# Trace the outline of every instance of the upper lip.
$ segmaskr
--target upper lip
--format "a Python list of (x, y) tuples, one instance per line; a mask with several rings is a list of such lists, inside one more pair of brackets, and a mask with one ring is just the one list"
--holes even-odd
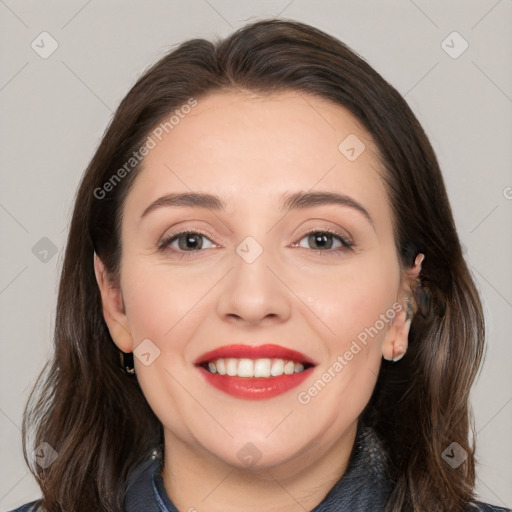
[(223, 346), (203, 354), (195, 360), (194, 364), (197, 365), (204, 363), (213, 361), (222, 358), (248, 358), (252, 359), (271, 358), (275, 358), (316, 365), (316, 362), (302, 353), (292, 349), (273, 344), (268, 344), (256, 346), (252, 345), (234, 344), (232, 345)]

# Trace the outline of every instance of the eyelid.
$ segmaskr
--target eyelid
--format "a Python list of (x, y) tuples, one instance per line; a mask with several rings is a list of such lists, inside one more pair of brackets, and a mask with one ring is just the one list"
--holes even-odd
[[(221, 245), (214, 241), (214, 237), (206, 231), (199, 228), (192, 228), (190, 229), (184, 229), (172, 232), (168, 235), (164, 235), (160, 240), (157, 245), (159, 249), (167, 249), (169, 246), (171, 241), (179, 236), (183, 234), (190, 233), (198, 234), (202, 235), (207, 238), (217, 247), (214, 248), (222, 247)], [(197, 251), (175, 251), (178, 252), (186, 252), (191, 253)]]
[[(340, 238), (345, 248), (353, 247), (354, 243), (351, 237), (347, 235), (341, 233), (337, 230), (333, 228), (324, 228), (318, 227), (320, 228), (310, 228), (306, 230), (300, 235), (299, 241), (305, 236), (315, 232), (325, 233), (329, 233), (336, 236)], [(323, 252), (329, 252), (327, 251), (320, 251)]]

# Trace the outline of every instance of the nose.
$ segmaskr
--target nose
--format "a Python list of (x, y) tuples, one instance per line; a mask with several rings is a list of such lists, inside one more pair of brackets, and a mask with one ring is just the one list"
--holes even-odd
[(289, 319), (292, 307), (291, 300), (292, 294), (285, 284), (286, 280), (285, 276), (279, 276), (279, 267), (276, 261), (270, 257), (269, 251), (264, 250), (255, 261), (247, 260), (235, 252), (233, 256), (233, 269), (226, 275), (217, 305), (217, 312), (221, 319), (228, 322), (248, 325), (269, 324), (279, 324)]

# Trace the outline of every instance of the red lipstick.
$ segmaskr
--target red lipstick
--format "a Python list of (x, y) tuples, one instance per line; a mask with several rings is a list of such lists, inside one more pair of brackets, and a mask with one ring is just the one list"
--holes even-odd
[[(222, 347), (206, 353), (196, 359), (195, 364), (203, 377), (212, 386), (234, 397), (251, 400), (258, 400), (271, 398), (286, 392), (302, 383), (311, 373), (316, 363), (309, 357), (297, 351), (276, 345), (269, 344), (260, 346), (238, 345), (231, 345)], [(228, 359), (231, 358), (238, 359), (245, 358), (254, 360), (261, 359), (279, 359), (301, 363), (305, 368), (301, 371), (277, 376), (263, 377), (244, 377), (224, 375), (217, 373), (211, 373), (208, 369), (208, 364), (219, 359)]]
[(300, 352), (277, 345), (271, 344), (253, 346), (238, 344), (221, 347), (206, 353), (195, 360), (194, 364), (201, 364), (221, 358), (248, 358), (252, 359), (269, 358), (275, 358), (288, 360), (292, 360), (296, 362), (307, 363), (310, 365), (316, 365), (316, 363), (308, 357)]

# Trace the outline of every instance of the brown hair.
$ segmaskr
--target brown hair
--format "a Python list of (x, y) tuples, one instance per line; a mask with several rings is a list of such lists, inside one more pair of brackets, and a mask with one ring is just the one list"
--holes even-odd
[[(271, 19), (250, 24), (215, 44), (199, 38), (181, 44), (146, 71), (122, 101), (82, 179), (75, 202), (59, 288), (54, 340), (54, 355), (44, 368), (29, 398), (23, 422), (23, 436), (26, 464), (31, 447), (46, 441), (59, 455), (48, 468), (31, 468), (42, 490), (44, 509), (56, 511), (122, 510), (127, 474), (164, 443), (162, 426), (148, 405), (136, 379), (130, 379), (119, 370), (119, 353), (103, 319), (101, 299), (93, 268), (93, 250), (99, 255), (114, 281), (118, 273), (121, 255), (120, 229), (123, 202), (141, 165), (137, 165), (102, 198), (96, 192), (132, 157), (158, 123), (192, 97), (197, 99), (216, 90), (241, 89), (263, 93), (292, 90), (319, 96), (347, 108), (370, 133), (378, 149), (394, 221), (396, 248), (404, 267), (411, 266), (418, 251), (426, 255), (420, 277), (422, 286), (430, 291), (433, 308), (431, 315), (414, 314), (409, 340), (409, 349), (399, 365), (383, 361), (375, 390), (360, 419), (374, 428), (388, 452), (395, 485), (386, 511), (459, 511), (474, 498), (475, 465), (474, 446), (467, 442), (470, 427), (474, 433), (468, 395), (481, 362), (484, 345), (484, 322), (480, 300), (464, 259), (437, 159), (424, 131), (404, 99), (372, 67), (340, 41), (303, 23)], [(442, 451), (455, 441), (468, 453), (466, 461), (455, 471), (442, 458)]]

